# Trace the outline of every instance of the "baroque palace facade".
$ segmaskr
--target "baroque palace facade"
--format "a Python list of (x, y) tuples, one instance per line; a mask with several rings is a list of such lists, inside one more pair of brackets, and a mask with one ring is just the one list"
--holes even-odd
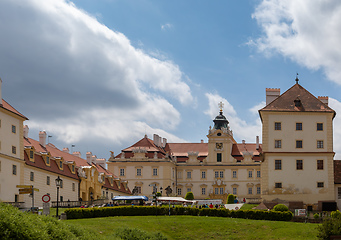
[[(9, 202), (22, 208), (39, 207), (43, 206), (42, 196), (47, 194), (50, 195), (51, 201), (56, 201), (57, 196), (56, 189), (55, 180), (58, 176), (64, 181), (60, 187), (60, 191), (59, 202), (69, 202), (94, 201), (100, 199), (104, 202), (111, 201), (113, 196), (122, 195), (131, 195), (131, 191), (128, 187), (127, 182), (122, 180), (109, 171), (105, 167), (105, 159), (99, 159), (90, 152), (86, 153), (86, 160), (81, 158), (80, 152), (69, 153), (69, 148), (59, 149), (50, 143), (46, 143), (47, 134), (44, 130), (39, 133), (39, 141), (33, 139), (28, 137), (28, 126), (23, 123), (28, 119), (9, 104), (2, 98), (1, 91), (2, 80), (0, 78), (0, 122), (0, 201)], [(33, 191), (34, 198), (27, 194), (19, 194), (19, 189), (16, 185), (31, 185), (40, 191)]]
[(328, 97), (315, 97), (298, 83), (298, 78), (295, 84), (281, 95), (279, 89), (266, 89), (266, 106), (258, 111), (262, 122), (262, 134), (263, 144), (259, 143), (258, 136), (255, 143), (238, 143), (234, 140), (232, 131), (221, 107), (219, 115), (213, 120), (214, 124), (208, 131), (208, 143), (168, 143), (166, 139), (154, 134), (153, 141), (146, 136), (136, 143), (122, 151), (115, 157), (113, 152), (108, 162), (108, 169), (121, 178), (127, 180), (130, 189), (135, 189), (137, 194), (151, 197), (153, 193), (169, 187), (173, 190), (171, 195), (184, 197), (187, 192), (193, 192), (195, 199), (222, 199), (226, 202), (227, 195), (231, 193), (236, 195), (240, 201), (245, 198), (247, 202), (275, 201), (280, 202), (298, 202), (317, 210), (320, 202), (336, 202), (341, 208), (341, 166), (340, 161), (334, 160), (333, 143), (333, 120), (336, 113), (328, 105)]

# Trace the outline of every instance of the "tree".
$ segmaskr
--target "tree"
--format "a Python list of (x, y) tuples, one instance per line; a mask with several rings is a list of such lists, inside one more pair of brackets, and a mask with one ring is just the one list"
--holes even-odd
[(233, 204), (236, 197), (235, 195), (231, 194), (228, 195), (227, 203), (229, 204)]
[(187, 200), (194, 200), (194, 196), (193, 192), (187, 192), (185, 198)]

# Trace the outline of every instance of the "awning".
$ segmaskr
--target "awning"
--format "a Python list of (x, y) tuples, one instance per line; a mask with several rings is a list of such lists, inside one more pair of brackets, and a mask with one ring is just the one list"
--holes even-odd
[(158, 196), (157, 201), (173, 202), (183, 202), (194, 203), (198, 201), (194, 200), (187, 200), (181, 197), (159, 197)]
[(114, 196), (116, 197), (112, 198), (113, 201), (124, 200), (141, 200), (148, 201), (148, 197), (144, 196)]

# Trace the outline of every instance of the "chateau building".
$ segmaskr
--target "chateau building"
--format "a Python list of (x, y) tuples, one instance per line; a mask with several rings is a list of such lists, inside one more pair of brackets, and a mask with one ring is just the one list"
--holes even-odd
[(196, 199), (222, 199), (225, 203), (230, 192), (236, 195), (241, 199), (247, 198), (249, 202), (260, 202), (261, 190), (260, 181), (261, 177), (260, 166), (260, 158), (261, 146), (258, 141), (253, 144), (244, 143), (237, 144), (233, 137), (232, 129), (230, 131), (229, 122), (223, 114), (222, 105), (219, 115), (213, 120), (214, 124), (213, 128), (210, 127), (208, 134), (208, 143), (167, 143), (166, 139), (161, 139), (158, 135), (154, 134), (153, 141), (146, 136), (142, 139), (130, 147), (123, 149), (121, 153), (116, 156), (111, 156), (108, 162), (108, 169), (115, 174), (129, 182), (129, 188), (136, 189), (138, 194), (152, 196), (152, 193), (168, 187), (172, 188), (172, 196), (185, 196), (187, 192), (193, 192)]
[[(39, 142), (27, 136), (29, 129), (27, 125), (23, 126), (23, 122), (28, 119), (5, 101), (1, 96), (1, 85), (2, 81), (0, 78), (0, 99), (2, 100), (0, 106), (0, 201), (10, 202), (23, 208), (38, 207), (43, 207), (42, 195), (49, 194), (51, 201), (56, 201), (57, 197), (55, 179), (59, 176), (63, 181), (60, 187), (60, 195), (58, 200), (62, 202), (103, 200), (105, 202), (110, 202), (113, 197), (119, 195), (132, 195), (126, 183), (105, 168), (106, 159), (99, 159), (90, 152), (86, 153), (86, 160), (81, 158), (80, 152), (69, 153), (69, 149), (65, 148), (61, 151), (51, 143), (46, 144), (46, 139), (47, 135), (45, 131), (39, 132)], [(19, 194), (19, 189), (17, 185), (33, 186), (34, 188), (40, 190), (33, 193), (34, 198), (28, 194)]]
[(112, 155), (108, 162), (108, 168), (115, 174), (128, 181), (131, 189), (135, 188), (140, 195), (152, 196), (153, 192), (169, 186), (173, 189), (172, 195), (184, 197), (186, 193), (190, 191), (194, 193), (195, 199), (221, 199), (225, 201), (229, 193), (236, 194), (240, 201), (245, 198), (247, 202), (275, 201), (280, 202), (300, 202), (306, 206), (316, 210), (320, 202), (337, 202), (340, 207), (341, 197), (341, 164), (333, 160), (333, 120), (336, 113), (328, 105), (328, 97), (315, 97), (298, 83), (298, 78), (295, 84), (281, 95), (279, 89), (266, 89), (266, 106), (258, 111), (262, 122), (262, 145), (256, 136), (256, 143), (236, 143), (228, 121), (223, 114), (222, 105), (218, 116), (213, 120), (214, 126), (209, 128), (208, 143), (169, 143), (155, 134), (152, 141), (146, 136), (132, 146), (122, 150), (117, 156)]

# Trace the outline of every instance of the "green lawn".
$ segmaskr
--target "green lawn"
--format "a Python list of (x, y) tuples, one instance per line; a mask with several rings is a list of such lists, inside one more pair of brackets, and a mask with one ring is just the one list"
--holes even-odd
[(170, 239), (247, 239), (316, 239), (317, 232), (316, 228), (318, 224), (302, 223), (255, 220), (239, 219), (215, 217), (172, 216), (132, 216), (134, 217), (126, 216), (122, 217), (115, 217), (87, 219), (67, 220), (67, 223), (74, 225), (80, 225), (94, 230), (109, 238), (116, 229), (125, 227), (132, 228), (137, 228), (149, 232), (160, 232)]

